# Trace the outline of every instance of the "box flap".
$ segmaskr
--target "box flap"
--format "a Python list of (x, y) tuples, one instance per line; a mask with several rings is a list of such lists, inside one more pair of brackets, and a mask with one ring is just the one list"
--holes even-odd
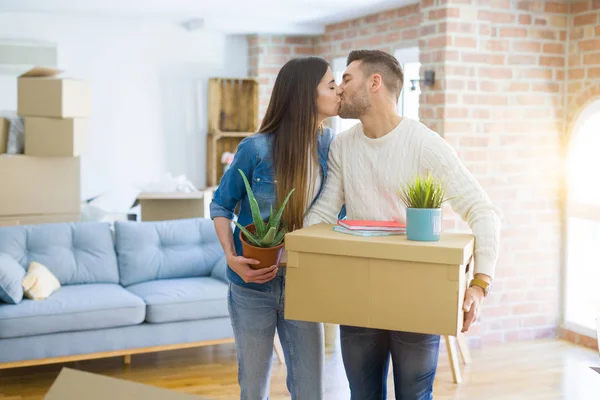
[(114, 378), (71, 369), (67, 368), (63, 368), (56, 380), (44, 398), (46, 400), (78, 400), (82, 399), (91, 400), (104, 400), (108, 399), (119, 400), (123, 399), (158, 400), (202, 400), (198, 397), (187, 394), (133, 382), (130, 382)]
[(406, 235), (383, 236), (377, 237), (363, 237), (345, 234), (333, 231), (333, 225), (325, 224), (318, 224), (289, 233), (285, 236), (285, 247), (288, 252), (299, 252), (360, 257), (379, 259), (398, 260), (417, 262), (447, 264), (466, 264), (472, 256), (474, 247), (474, 236), (470, 234), (456, 233), (442, 233), (440, 241), (436, 242), (420, 242), (407, 240)]
[(54, 77), (64, 72), (64, 71), (49, 67), (34, 67), (18, 77), (22, 78), (45, 77)]

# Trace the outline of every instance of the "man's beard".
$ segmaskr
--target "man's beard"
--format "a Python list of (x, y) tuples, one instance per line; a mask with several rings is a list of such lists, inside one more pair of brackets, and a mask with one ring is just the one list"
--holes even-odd
[(342, 100), (339, 112), (339, 117), (346, 119), (359, 119), (371, 106), (370, 100), (366, 91), (362, 91), (355, 95), (351, 102), (349, 102)]

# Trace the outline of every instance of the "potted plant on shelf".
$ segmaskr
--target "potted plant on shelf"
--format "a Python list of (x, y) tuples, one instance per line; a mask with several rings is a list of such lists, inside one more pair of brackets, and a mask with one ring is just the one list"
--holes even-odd
[(260, 264), (250, 266), (255, 269), (262, 269), (277, 264), (283, 251), (284, 239), (287, 229), (281, 219), (284, 210), (291, 196), (295, 189), (292, 189), (279, 208), (276, 214), (273, 214), (273, 208), (271, 207), (268, 221), (263, 220), (258, 203), (255, 197), (247, 178), (242, 170), (238, 170), (243, 178), (250, 204), (253, 221), (251, 225), (243, 226), (236, 221), (234, 222), (240, 229), (240, 237), (244, 257), (257, 260)]
[(451, 199), (445, 199), (445, 190), (441, 181), (437, 180), (429, 173), (426, 177), (416, 176), (413, 181), (407, 184), (400, 190), (398, 194), (401, 200), (406, 206), (406, 232), (408, 240), (423, 241), (438, 241), (440, 237), (442, 218), (441, 208), (444, 202)]

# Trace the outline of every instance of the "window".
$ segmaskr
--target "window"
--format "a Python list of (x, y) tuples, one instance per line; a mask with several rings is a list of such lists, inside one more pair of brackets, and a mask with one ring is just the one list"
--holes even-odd
[[(419, 48), (398, 49), (394, 54), (402, 66), (404, 77), (403, 89), (400, 95), (398, 103), (398, 114), (415, 120), (419, 120), (419, 101), (421, 90), (418, 82), (420, 75)], [(411, 80), (416, 80), (413, 86)]]
[(597, 319), (600, 314), (600, 187), (597, 182), (600, 169), (600, 136), (597, 131), (600, 124), (600, 99), (586, 108), (579, 117), (574, 128), (567, 158), (568, 199), (566, 231), (567, 235), (566, 250), (564, 322), (567, 329), (591, 337), (596, 337)]

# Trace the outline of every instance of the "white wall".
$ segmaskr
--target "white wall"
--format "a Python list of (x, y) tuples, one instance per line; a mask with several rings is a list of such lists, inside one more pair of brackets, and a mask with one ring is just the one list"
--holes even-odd
[[(247, 72), (247, 44), (245, 38), (228, 36), (215, 32), (188, 32), (173, 24), (135, 20), (89, 18), (39, 14), (0, 13), (0, 39), (38, 40), (57, 43), (58, 49), (58, 66), (71, 76), (88, 80), (93, 86), (93, 115), (90, 120), (89, 150), (82, 158), (82, 199), (104, 192), (128, 194), (135, 184), (151, 180), (166, 172), (176, 175), (185, 174), (196, 186), (203, 187), (205, 183), (206, 111), (207, 79), (212, 76), (245, 76)], [(12, 76), (3, 75), (0, 79), (0, 109), (16, 108), (16, 82)]]

